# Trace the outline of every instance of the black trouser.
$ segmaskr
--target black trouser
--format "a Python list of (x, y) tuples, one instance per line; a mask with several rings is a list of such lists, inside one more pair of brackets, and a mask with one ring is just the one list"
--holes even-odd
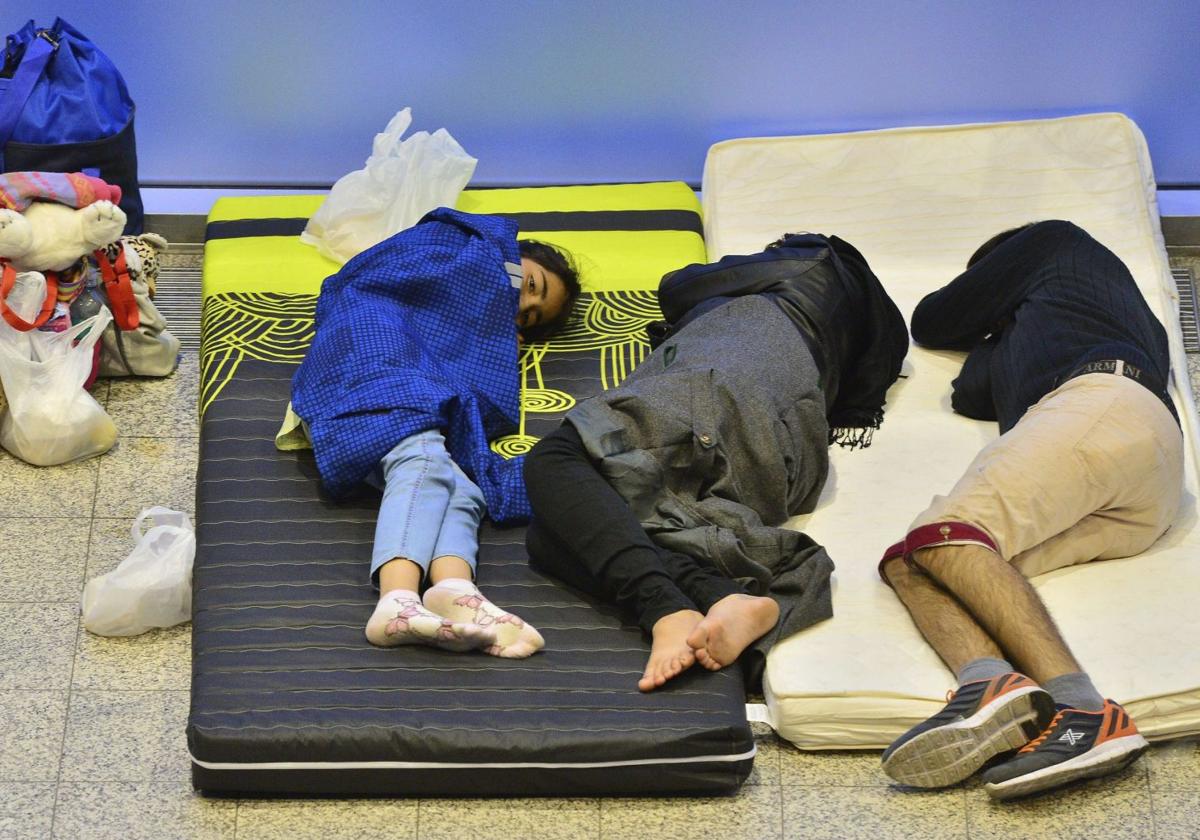
[(618, 605), (635, 617), (640, 626), (649, 633), (657, 620), (679, 610), (697, 610), (705, 614), (714, 603), (729, 595), (746, 591), (741, 585), (691, 557), (661, 548), (653, 543), (622, 498), (597, 471), (573, 425), (565, 423), (536, 445), (525, 461), (524, 476), (534, 516), (527, 533), (527, 545), (532, 567)]

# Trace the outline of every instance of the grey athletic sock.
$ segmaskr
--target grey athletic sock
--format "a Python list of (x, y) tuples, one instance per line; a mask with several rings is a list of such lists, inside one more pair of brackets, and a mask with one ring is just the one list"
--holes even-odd
[(1013, 666), (1005, 660), (989, 657), (983, 657), (967, 663), (957, 674), (958, 682), (960, 686), (970, 682), (989, 679), (1014, 671)]
[(1056, 704), (1087, 711), (1098, 711), (1104, 708), (1104, 699), (1095, 687), (1088, 675), (1082, 672), (1072, 672), (1044, 681), (1042, 686), (1051, 696)]

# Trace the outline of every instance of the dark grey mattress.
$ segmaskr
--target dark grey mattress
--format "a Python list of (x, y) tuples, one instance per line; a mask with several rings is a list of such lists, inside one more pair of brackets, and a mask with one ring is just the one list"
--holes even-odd
[[(315, 297), (259, 294), (206, 299), (205, 335), (224, 329), (220, 319), (239, 313), (230, 329), (253, 332), (260, 318), (273, 321), (273, 352), (206, 356), (202, 387), (205, 401), (197, 488), (192, 697), (187, 733), (195, 787), (206, 793), (426, 796), (449, 795), (612, 795), (729, 792), (749, 775), (754, 752), (741, 674), (736, 666), (713, 674), (696, 668), (650, 695), (635, 687), (649, 652), (648, 642), (611, 607), (529, 569), (521, 530), (484, 526), (478, 582), (489, 597), (524, 617), (544, 634), (546, 649), (525, 660), (514, 660), (412, 647), (379, 650), (366, 642), (362, 631), (377, 598), (367, 579), (378, 495), (369, 490), (353, 502), (336, 504), (321, 496), (311, 452), (277, 452), (272, 439), (282, 419)], [(551, 352), (540, 362), (547, 384), (581, 398), (600, 389), (598, 348)], [(540, 436), (558, 424), (562, 413), (529, 415), (527, 433)]]

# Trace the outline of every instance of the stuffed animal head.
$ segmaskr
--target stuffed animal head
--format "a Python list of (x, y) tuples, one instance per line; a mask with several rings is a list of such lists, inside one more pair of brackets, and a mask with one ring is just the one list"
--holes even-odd
[(160, 235), (153, 233), (146, 233), (139, 235), (126, 235), (102, 249), (110, 262), (115, 261), (120, 250), (124, 250), (127, 268), (132, 282), (143, 282), (147, 285), (149, 296), (153, 298), (156, 292), (156, 283), (160, 270), (159, 254), (166, 251), (169, 246), (168, 241)]
[(62, 271), (72, 266), (83, 256), (116, 241), (120, 237), (126, 222), (126, 216), (118, 206), (107, 200), (96, 201), (78, 209), (53, 201), (33, 200), (23, 212), (0, 208), (0, 257), (9, 260), (18, 271)]

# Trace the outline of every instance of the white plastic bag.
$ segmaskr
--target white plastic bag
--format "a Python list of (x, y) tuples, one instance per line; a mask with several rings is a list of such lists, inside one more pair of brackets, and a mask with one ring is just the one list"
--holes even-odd
[(415, 224), (429, 211), (440, 206), (453, 206), (472, 175), (477, 163), (443, 127), (432, 133), (420, 131), (403, 140), (402, 136), (411, 123), (411, 109), (406, 107), (392, 118), (384, 132), (375, 136), (372, 153), (363, 169), (349, 173), (335, 183), (329, 195), (307, 224), (300, 240), (317, 247), (322, 255), (343, 263), (362, 251)]
[[(0, 378), (8, 403), (0, 418), (0, 446), (33, 465), (44, 466), (61, 464), (104, 453), (116, 442), (117, 430), (108, 414), (83, 387), (93, 367), (93, 347), (112, 318), (109, 312), (105, 310), (61, 333), (32, 330), (23, 333), (0, 319)], [(45, 278), (38, 272), (18, 273), (7, 306), (23, 319), (31, 319), (45, 297)]]
[[(157, 506), (142, 511), (130, 528), (134, 549), (113, 571), (89, 580), (83, 592), (82, 609), (84, 628), (95, 634), (107, 636), (133, 636), (153, 628), (173, 626), (191, 619), (192, 569), (195, 552), (195, 536), (188, 516), (184, 513)], [(153, 519), (153, 526), (143, 534), (142, 525), (146, 518)]]

